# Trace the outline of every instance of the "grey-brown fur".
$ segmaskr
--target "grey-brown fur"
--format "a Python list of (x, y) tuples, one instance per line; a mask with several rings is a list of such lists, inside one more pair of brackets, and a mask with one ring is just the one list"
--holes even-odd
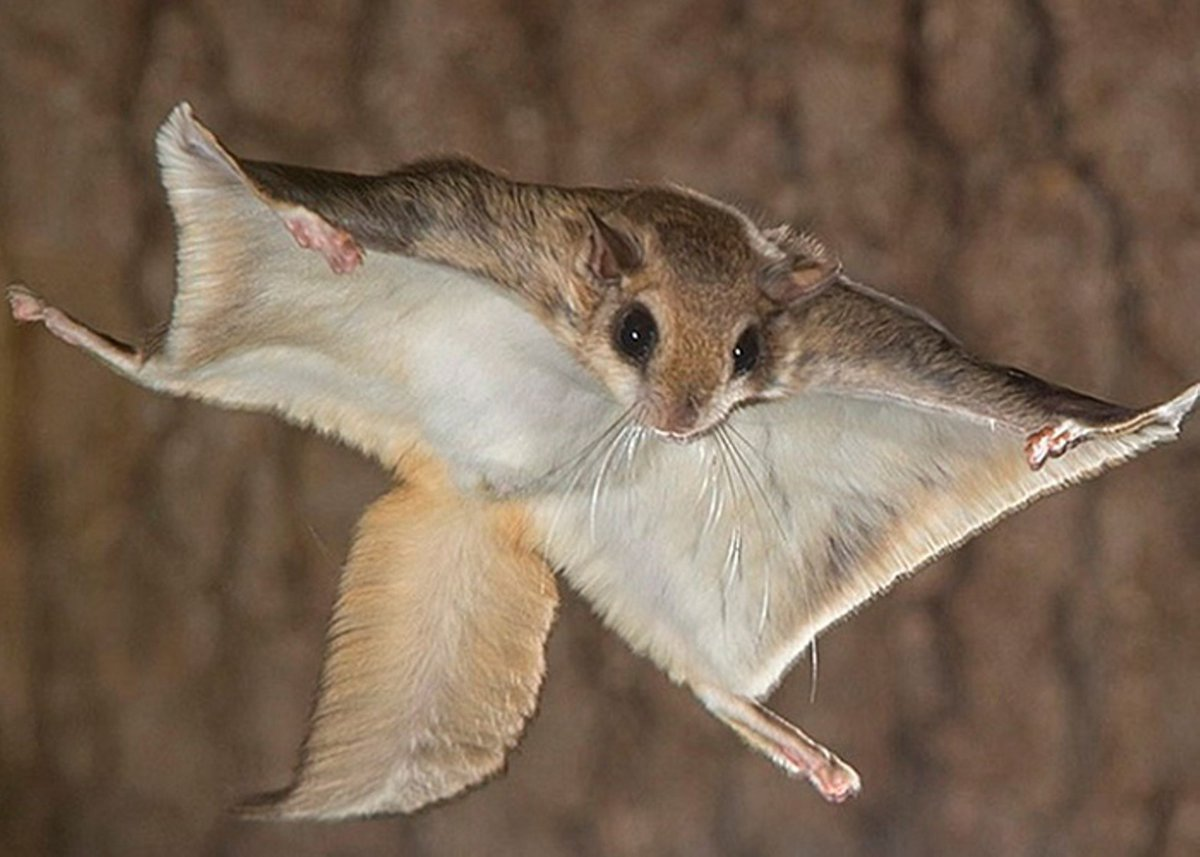
[(920, 313), (843, 279), (779, 316), (771, 330), (780, 347), (792, 347), (790, 358), (777, 365), (778, 383), (793, 390), (817, 383), (854, 387), (867, 383), (904, 397), (920, 386), (924, 396), (953, 409), (968, 400), (979, 414), (1031, 431), (1043, 422), (1070, 417), (1094, 426), (1131, 420), (1138, 412), (1064, 388), (1016, 369), (989, 363), (970, 354), (952, 337)]
[[(466, 268), (528, 296), (550, 319), (561, 319), (573, 327), (583, 322), (564, 305), (562, 288), (576, 275), (590, 213), (629, 231), (634, 241), (654, 241), (657, 260), (678, 279), (678, 300), (699, 307), (717, 307), (732, 300), (734, 283), (767, 281), (826, 258), (820, 243), (782, 227), (764, 234), (775, 255), (767, 257), (747, 239), (747, 219), (728, 207), (684, 191), (658, 187), (617, 189), (571, 188), (516, 182), (464, 159), (422, 160), (385, 175), (365, 176), (253, 161), (243, 161), (243, 168), (267, 195), (313, 210), (371, 250), (401, 253)], [(968, 396), (984, 404), (993, 418), (1026, 427), (1066, 415), (1094, 425), (1130, 419), (1136, 412), (1066, 390), (1019, 371), (978, 361), (924, 314), (870, 294), (841, 277), (814, 295), (786, 303), (771, 299), (766, 289), (754, 309), (765, 321), (768, 384), (795, 390), (814, 380), (858, 382), (864, 366), (888, 366), (891, 377), (877, 380), (902, 395), (910, 379), (942, 392), (948, 407)]]
[(696, 291), (719, 290), (742, 278), (763, 281), (787, 275), (792, 267), (809, 264), (814, 246), (789, 238), (770, 259), (755, 251), (746, 239), (746, 218), (690, 193), (662, 187), (633, 187), (624, 189), (572, 188), (516, 182), (462, 158), (424, 160), (380, 176), (365, 176), (255, 161), (241, 162), (247, 174), (268, 196), (311, 209), (369, 249), (413, 255), (471, 270), (527, 294), (544, 307), (557, 311), (561, 284), (575, 272), (578, 251), (588, 231), (589, 214), (599, 216), (612, 225), (632, 231), (634, 241), (652, 234), (664, 264), (683, 282)]

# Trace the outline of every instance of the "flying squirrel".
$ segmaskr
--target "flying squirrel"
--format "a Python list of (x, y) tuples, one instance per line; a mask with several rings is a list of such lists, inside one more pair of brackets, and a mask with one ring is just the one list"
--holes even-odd
[(498, 772), (537, 704), (559, 572), (635, 650), (649, 657), (751, 746), (834, 802), (859, 792), (860, 776), (845, 762), (761, 703), (818, 633), (873, 595), (1031, 501), (1175, 438), (1200, 393), (1199, 384), (1154, 409), (1127, 409), (976, 358), (926, 314), (852, 280), (821, 242), (786, 226), (763, 228), (733, 206), (678, 187), (570, 188), (513, 181), (464, 160), (422, 160), (385, 175), (364, 176), (241, 159), (228, 152), (185, 103), (175, 109), (158, 133), (158, 158), (177, 228), (177, 294), (166, 331), (136, 348), (92, 330), (18, 284), (7, 293), (16, 320), (37, 323), (144, 387), (234, 408), (268, 410), (353, 446), (395, 474), (395, 486), (365, 511), (340, 580), (315, 706), (293, 785), (241, 808), (253, 817), (331, 819), (411, 810), (450, 797)]

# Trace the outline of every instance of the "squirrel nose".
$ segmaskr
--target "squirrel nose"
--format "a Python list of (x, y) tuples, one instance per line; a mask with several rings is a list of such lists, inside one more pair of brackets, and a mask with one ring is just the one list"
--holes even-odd
[(702, 404), (702, 397), (694, 392), (689, 392), (668, 407), (663, 422), (660, 427), (663, 432), (672, 435), (685, 435), (693, 431), (700, 416)]

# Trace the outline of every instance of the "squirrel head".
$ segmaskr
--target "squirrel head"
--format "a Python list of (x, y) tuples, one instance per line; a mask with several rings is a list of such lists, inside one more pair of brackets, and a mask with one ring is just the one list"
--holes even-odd
[(777, 358), (784, 352), (785, 325), (781, 323), (788, 306), (806, 298), (837, 277), (841, 267), (817, 240), (784, 227), (762, 230), (737, 209), (686, 190), (650, 189), (630, 194), (613, 210), (587, 212), (587, 239), (578, 259), (578, 275), (594, 300), (578, 338), (584, 360), (621, 403), (633, 409), (637, 420), (666, 438), (685, 441), (709, 431), (744, 403), (773, 397)]

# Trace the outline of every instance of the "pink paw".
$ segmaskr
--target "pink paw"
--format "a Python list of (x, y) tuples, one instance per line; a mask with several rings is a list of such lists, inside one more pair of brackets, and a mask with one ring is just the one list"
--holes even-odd
[(17, 322), (30, 323), (43, 321), (45, 317), (45, 303), (38, 297), (22, 287), (13, 285), (8, 291), (8, 299), (13, 317)]
[(1082, 426), (1072, 420), (1067, 420), (1055, 426), (1047, 426), (1028, 436), (1025, 445), (1025, 451), (1029, 465), (1032, 470), (1039, 470), (1048, 459), (1059, 457), (1085, 439), (1087, 432)]
[(336, 273), (349, 273), (361, 264), (363, 259), (363, 251), (353, 237), (346, 232), (336, 228), (317, 215), (301, 208), (296, 212), (285, 216), (284, 221), (289, 231), (300, 247), (315, 250), (323, 255), (332, 270)]
[(828, 768), (815, 771), (810, 775), (810, 780), (822, 796), (829, 802), (840, 804), (858, 795), (861, 791), (861, 780), (857, 772), (838, 760)]
[(793, 768), (794, 773), (804, 775), (823, 798), (832, 803), (841, 803), (858, 795), (861, 791), (861, 778), (855, 770), (825, 748), (820, 746), (813, 748), (820, 753), (820, 759), (814, 759), (809, 753), (797, 754), (784, 747), (781, 751)]

